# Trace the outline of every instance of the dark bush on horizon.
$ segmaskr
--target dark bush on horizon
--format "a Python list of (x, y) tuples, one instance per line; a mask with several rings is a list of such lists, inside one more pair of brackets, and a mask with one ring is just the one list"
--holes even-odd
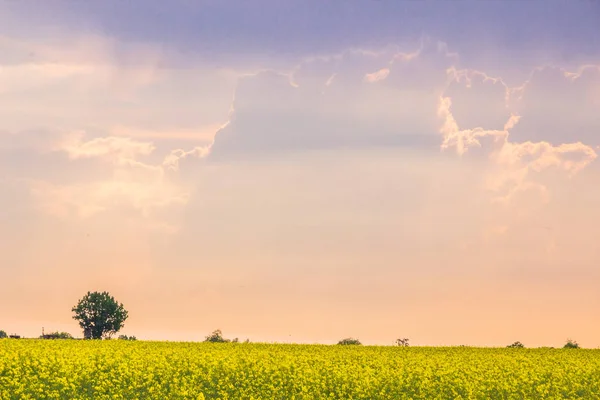
[(60, 332), (56, 331), (58, 332), (53, 332), (46, 334), (41, 335), (39, 338), (42, 339), (74, 339), (72, 335), (70, 333), (66, 332)]
[(125, 340), (134, 341), (138, 339), (134, 336), (120, 335), (119, 335), (118, 339), (121, 340)]
[(362, 344), (358, 339), (352, 338), (346, 338), (341, 340), (336, 344), (341, 345), (362, 345)]
[(205, 337), (205, 342), (218, 343), (227, 343), (231, 341), (228, 339), (223, 338), (222, 333), (220, 329), (218, 329), (214, 331), (209, 335)]
[(570, 339), (568, 339), (566, 344), (562, 347), (565, 349), (578, 349), (580, 348), (579, 344), (575, 341)]
[(517, 341), (507, 346), (507, 348), (522, 348), (526, 347), (519, 341)]
[(0, 339), (8, 338), (8, 337), (7, 333), (3, 330), (0, 330)]

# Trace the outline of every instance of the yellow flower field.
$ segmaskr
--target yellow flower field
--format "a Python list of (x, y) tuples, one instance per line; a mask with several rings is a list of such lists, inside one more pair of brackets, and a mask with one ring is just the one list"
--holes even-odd
[(228, 344), (110, 341), (50, 340), (0, 340), (0, 399), (282, 399), (574, 399), (579, 398), (600, 399), (600, 350), (532, 349), (488, 349), (461, 347), (445, 348), (255, 344), (232, 343)]

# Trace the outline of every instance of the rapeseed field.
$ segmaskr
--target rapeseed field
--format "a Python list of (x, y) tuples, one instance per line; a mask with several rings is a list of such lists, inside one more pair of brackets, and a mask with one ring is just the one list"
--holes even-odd
[(0, 339), (0, 399), (312, 399), (600, 399), (600, 351), (579, 349), (492, 349), (461, 347), (435, 348), (415, 347), (349, 346), (225, 343), (227, 344), (126, 341), (38, 340), (16, 340)]

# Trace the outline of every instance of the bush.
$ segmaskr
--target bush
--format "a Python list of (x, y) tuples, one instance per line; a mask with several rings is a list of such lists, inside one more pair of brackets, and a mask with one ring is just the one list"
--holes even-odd
[(350, 338), (346, 338), (341, 340), (338, 342), (338, 345), (361, 345), (361, 343), (358, 339)]
[(521, 342), (517, 341), (507, 346), (507, 348), (523, 348), (525, 347)]
[(120, 335), (119, 335), (118, 339), (121, 340), (125, 340), (134, 341), (138, 339), (134, 336)]
[(220, 343), (225, 343), (230, 342), (230, 340), (223, 338), (221, 330), (217, 329), (218, 330), (213, 331), (211, 335), (206, 336), (205, 341), (205, 342)]
[(567, 339), (567, 343), (563, 346), (563, 348), (568, 349), (578, 349), (580, 348), (579, 344), (575, 341), (570, 339)]
[(47, 333), (49, 334), (44, 334), (39, 337), (41, 339), (73, 339), (73, 337), (70, 333), (64, 332), (60, 332), (56, 331), (58, 332)]
[(8, 336), (6, 332), (2, 330), (0, 330), (0, 339), (8, 338)]

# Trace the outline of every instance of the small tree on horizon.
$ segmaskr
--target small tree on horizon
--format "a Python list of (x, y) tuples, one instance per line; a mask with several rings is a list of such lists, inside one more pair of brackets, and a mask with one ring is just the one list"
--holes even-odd
[(397, 345), (401, 347), (408, 347), (409, 345), (409, 339), (407, 338), (399, 338), (395, 340), (396, 345)]
[(77, 320), (80, 326), (84, 331), (84, 339), (108, 339), (124, 327), (124, 322), (128, 317), (128, 313), (124, 308), (122, 303), (118, 303), (107, 291), (102, 292), (89, 292), (71, 309), (74, 313), (73, 319)]
[(522, 348), (526, 347), (519, 341), (517, 341), (507, 346), (507, 348)]
[(8, 338), (8, 337), (7, 333), (3, 330), (0, 330), (0, 339)]

